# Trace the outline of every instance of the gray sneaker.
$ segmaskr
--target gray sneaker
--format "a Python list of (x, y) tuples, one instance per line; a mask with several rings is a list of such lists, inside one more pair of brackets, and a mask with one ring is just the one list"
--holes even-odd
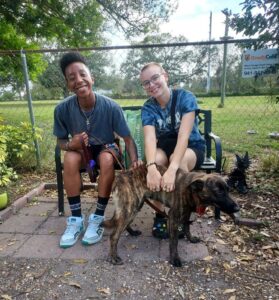
[(65, 231), (60, 240), (60, 247), (63, 248), (67, 248), (73, 246), (77, 241), (80, 234), (83, 230), (84, 226), (83, 218), (81, 217), (74, 217), (72, 216), (67, 218), (67, 227)]
[(82, 244), (87, 245), (91, 245), (96, 243), (100, 241), (102, 238), (104, 232), (104, 228), (101, 225), (101, 224), (104, 220), (104, 216), (100, 216), (95, 214), (91, 214), (89, 217), (87, 230), (86, 231), (82, 240)]

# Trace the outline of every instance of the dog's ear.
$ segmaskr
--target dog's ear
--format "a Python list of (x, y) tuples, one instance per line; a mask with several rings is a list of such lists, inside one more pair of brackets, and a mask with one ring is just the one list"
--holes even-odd
[(197, 179), (193, 181), (190, 185), (190, 186), (192, 190), (192, 191), (197, 192), (202, 191), (204, 186), (204, 181), (201, 179)]
[(247, 168), (250, 164), (250, 161), (249, 156), (247, 150), (244, 157), (245, 166), (246, 164)]
[(241, 164), (242, 162), (242, 158), (237, 154), (235, 154), (236, 158), (236, 161), (237, 165)]

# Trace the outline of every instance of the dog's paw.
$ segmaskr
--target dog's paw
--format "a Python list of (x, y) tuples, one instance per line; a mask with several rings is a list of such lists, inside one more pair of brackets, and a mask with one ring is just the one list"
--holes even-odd
[(132, 236), (137, 236), (141, 235), (142, 232), (139, 230), (135, 230), (128, 226), (126, 229), (128, 233)]
[(180, 259), (181, 258), (175, 258), (171, 260), (170, 263), (175, 267), (182, 267), (182, 263)]
[(133, 231), (128, 233), (132, 236), (138, 236), (142, 234), (143, 233), (139, 230), (133, 230)]
[(108, 259), (108, 261), (114, 265), (122, 265), (123, 263), (122, 259), (118, 256), (112, 257), (110, 256)]
[(195, 236), (191, 236), (189, 239), (190, 242), (193, 243), (198, 243), (202, 240), (200, 238)]

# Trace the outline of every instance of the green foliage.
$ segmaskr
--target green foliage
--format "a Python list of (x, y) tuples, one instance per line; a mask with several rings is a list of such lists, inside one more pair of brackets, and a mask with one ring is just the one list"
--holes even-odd
[[(63, 46), (68, 46), (77, 47), (82, 45), (87, 46), (91, 43), (95, 44), (99, 37), (99, 32), (103, 19), (99, 11), (99, 5), (94, 1), (75, 1), (67, 0), (63, 1), (57, 0), (47, 1), (23, 0), (15, 0), (13, 1), (5, 0), (0, 2), (0, 15), (1, 21), (7, 22), (16, 32), (27, 40), (43, 44), (47, 41), (49, 43), (57, 42)], [(4, 47), (4, 49), (21, 49), (19, 48), (10, 48)]]
[[(177, 7), (177, 0), (120, 0), (116, 1), (98, 0), (82, 0), (78, 1), (66, 0), (52, 0), (48, 1), (42, 0), (2, 0), (0, 3), (0, 18), (1, 22), (6, 22), (13, 27), (18, 34), (24, 36), (29, 40), (40, 42), (43, 46), (42, 42), (50, 44), (55, 43), (64, 47), (85, 47), (99, 44), (102, 39), (101, 33), (105, 30), (112, 30), (116, 27), (120, 29), (128, 36), (136, 36), (156, 27), (156, 24), (168, 19)], [(1, 49), (13, 49), (5, 47)]]
[(33, 140), (35, 136), (39, 140), (41, 136), (39, 129), (34, 133), (30, 124), (23, 122), (16, 126), (7, 125), (3, 124), (3, 120), (0, 119), (0, 179), (0, 187), (6, 187), (11, 181), (16, 179), (17, 177), (15, 169), (24, 166), (24, 155), (25, 153), (34, 151)]
[[(24, 81), (22, 63), (20, 55), (5, 55), (0, 57), (0, 81), (2, 86), (12, 85), (15, 91), (19, 91), (22, 89)], [(10, 49), (14, 50), (18, 49), (38, 49), (37, 43), (28, 40), (28, 38), (16, 30), (12, 25), (7, 22), (0, 20), (0, 46), (2, 50), (6, 49)], [(41, 54), (33, 54), (27, 58), (29, 72), (29, 76), (31, 80), (35, 79), (45, 68), (45, 64), (43, 60)], [(1, 18), (1, 12), (0, 15)]]
[(10, 101), (15, 100), (16, 96), (15, 98), (15, 93), (13, 92), (6, 91), (2, 93), (0, 97), (0, 101)]
[[(125, 88), (124, 92), (130, 92), (130, 94), (135, 94), (139, 95), (144, 93), (139, 84), (139, 73), (141, 68), (147, 63), (152, 61), (160, 63), (169, 74), (169, 81), (170, 85), (176, 85), (183, 84), (188, 86), (192, 81), (196, 77), (206, 73), (207, 67), (207, 60), (208, 46), (199, 46), (197, 47), (166, 47), (150, 48), (134, 49), (129, 52), (126, 61), (121, 66), (121, 72), (125, 74)], [(144, 44), (161, 43), (166, 43), (187, 42), (187, 40), (184, 36), (175, 37), (167, 33), (162, 33), (164, 34), (150, 35), (146, 36), (140, 43)], [(216, 48), (211, 47), (211, 57), (213, 60), (216, 55)]]
[(32, 92), (31, 90), (32, 98), (34, 101), (41, 100), (47, 100), (58, 99), (62, 99), (63, 91), (63, 89), (59, 87), (47, 87), (43, 86), (39, 83), (34, 83), (32, 87)]
[(243, 32), (247, 36), (253, 36), (258, 33), (261, 41), (258, 45), (259, 48), (266, 44), (270, 44), (270, 39), (274, 39), (272, 43), (274, 45), (279, 45), (279, 1), (263, 0), (245, 0), (240, 4), (243, 8), (243, 14), (235, 14), (231, 16), (230, 20), (230, 24), (232, 28), (238, 32)]

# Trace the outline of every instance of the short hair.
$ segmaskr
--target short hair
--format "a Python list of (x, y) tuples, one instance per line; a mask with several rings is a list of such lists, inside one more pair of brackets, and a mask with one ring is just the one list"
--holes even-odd
[(150, 62), (146, 64), (142, 67), (142, 68), (140, 72), (141, 73), (145, 70), (149, 68), (151, 66), (156, 66), (160, 68), (163, 73), (165, 71), (163, 67), (161, 66), (162, 65), (156, 62)]
[(65, 54), (64, 54), (60, 60), (60, 67), (63, 74), (65, 77), (65, 71), (67, 67), (71, 64), (76, 62), (80, 62), (87, 66), (87, 63), (85, 57), (84, 57), (78, 52), (69, 52)]

